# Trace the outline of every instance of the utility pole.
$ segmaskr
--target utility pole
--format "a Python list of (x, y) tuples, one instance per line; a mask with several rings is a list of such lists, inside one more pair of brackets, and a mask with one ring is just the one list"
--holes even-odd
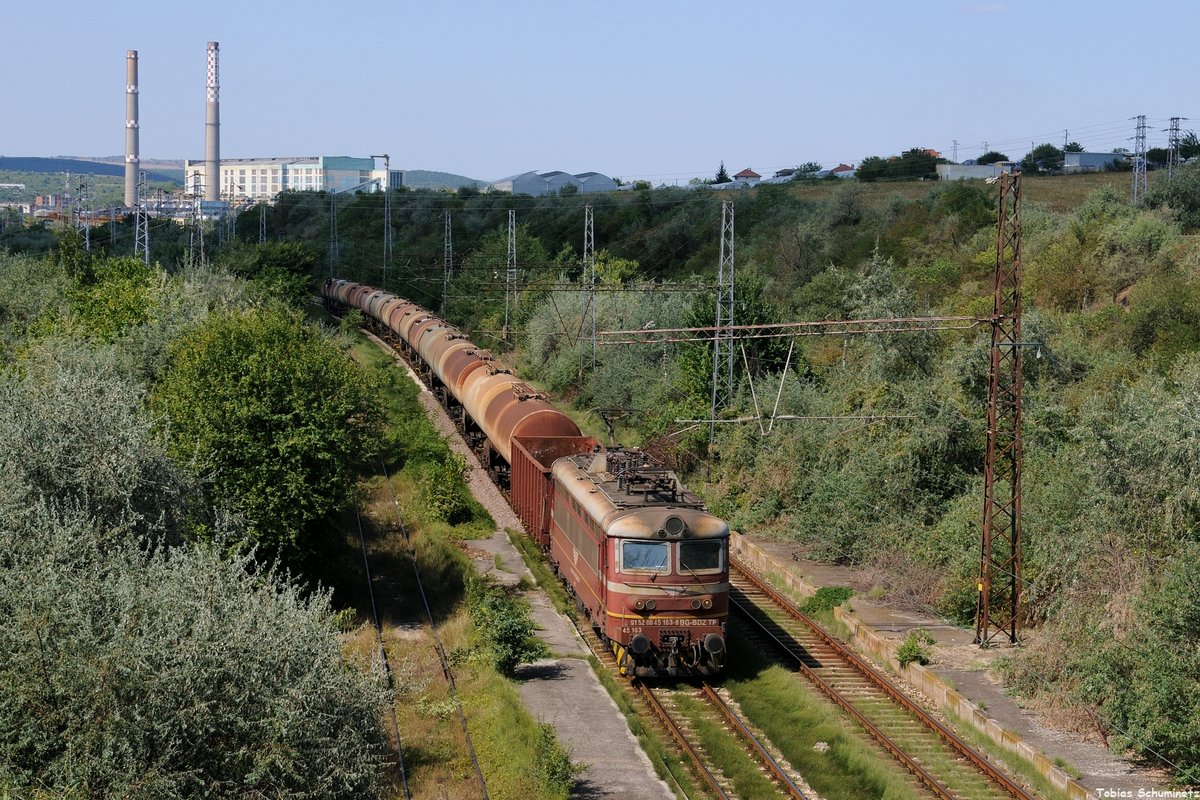
[(505, 315), (503, 333), (504, 338), (507, 342), (509, 336), (510, 313), (517, 276), (515, 209), (510, 209), (508, 213), (507, 271), (506, 278)]
[(443, 288), (441, 314), (445, 316), (448, 295), (450, 274), (452, 269), (453, 259), (452, 228), (451, 211), (447, 208), (444, 212), (444, 235), (443, 258)]
[(1181, 134), (1180, 123), (1188, 118), (1177, 117), (1170, 118), (1170, 126), (1167, 130), (1168, 134), (1168, 148), (1169, 152), (1168, 161), (1168, 183), (1172, 180), (1175, 169), (1181, 164)]
[(385, 175), (382, 185), (384, 196), (384, 227), (383, 246), (384, 250), (383, 261), (383, 271), (382, 288), (387, 289), (387, 271), (392, 259), (393, 243), (390, 173), (390, 158), (388, 154), (372, 155), (372, 159), (383, 158), (385, 167)]
[(1146, 127), (1146, 115), (1139, 115), (1134, 118), (1136, 122), (1135, 140), (1133, 163), (1133, 175), (1131, 197), (1131, 204), (1136, 205), (1147, 189), (1146, 160), (1147, 156)]
[(983, 510), (975, 642), (985, 647), (1001, 636), (1013, 644), (1018, 641), (1021, 579), (1021, 485), (1022, 451), (1021, 409), (1022, 402), (1021, 343), (1021, 264), (1020, 173), (1000, 175), (1000, 189), (992, 329)]
[(337, 222), (336, 193), (330, 188), (330, 236), (329, 249), (330, 277), (336, 277), (336, 272), (339, 262), (339, 249), (337, 227)]
[(86, 176), (82, 176), (78, 185), (78, 193), (75, 198), (74, 228), (83, 235), (85, 252), (90, 252), (90, 204), (88, 194), (88, 185)]
[(584, 240), (583, 245), (583, 265), (589, 283), (588, 298), (588, 308), (590, 312), (591, 334), (591, 367), (594, 373), (596, 366), (596, 326), (597, 328), (595, 253), (593, 208), (592, 204), (586, 204), (585, 209)]
[(958, 140), (954, 138), (952, 149), (952, 159), (953, 163), (958, 163)]
[(1064, 135), (1063, 141), (1064, 143), (1063, 148), (1064, 154), (1069, 143), (1069, 130), (1064, 128)]
[(143, 260), (146, 265), (150, 264), (148, 225), (148, 218), (146, 206), (145, 191), (144, 192), (146, 175), (145, 171), (139, 171), (138, 175), (136, 195), (137, 201), (135, 208), (135, 234), (133, 255), (136, 258), (140, 249), (143, 256)]
[(258, 241), (259, 245), (262, 245), (266, 243), (267, 234), (266, 217), (266, 204), (264, 202), (259, 204), (259, 222)]
[(191, 266), (204, 263), (205, 259), (204, 238), (202, 204), (204, 200), (198, 195), (194, 198), (190, 216), (188, 261)]
[(731, 403), (733, 394), (734, 340), (735, 333), (732, 329), (734, 322), (734, 206), (733, 201), (723, 201), (722, 206), (721, 237), (715, 327), (713, 339), (713, 364), (710, 411), (710, 447), (715, 437), (715, 423), (718, 406), (727, 406)]

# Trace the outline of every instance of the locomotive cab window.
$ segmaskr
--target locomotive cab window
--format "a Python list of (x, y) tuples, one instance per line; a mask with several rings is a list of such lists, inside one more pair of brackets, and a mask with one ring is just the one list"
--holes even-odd
[(680, 573), (720, 571), (723, 567), (724, 540), (702, 540), (698, 541), (684, 541), (679, 544)]
[(627, 541), (622, 542), (622, 571), (638, 571), (665, 572), (669, 571), (669, 543), (662, 542)]

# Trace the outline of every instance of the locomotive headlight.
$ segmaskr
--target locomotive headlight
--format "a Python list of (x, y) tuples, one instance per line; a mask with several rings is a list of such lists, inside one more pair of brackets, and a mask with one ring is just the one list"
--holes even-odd
[(698, 599), (693, 599), (691, 602), (691, 606), (694, 610), (698, 610), (701, 606), (701, 601)]
[(664, 528), (667, 534), (673, 537), (685, 534), (687, 527), (683, 519), (679, 516), (671, 515), (664, 521)]
[(634, 608), (639, 611), (645, 609), (645, 602), (639, 599), (634, 602)]
[(645, 609), (653, 611), (656, 607), (656, 602), (653, 598), (649, 600), (645, 601)]
[(711, 609), (713, 604), (711, 598), (706, 597), (703, 601), (703, 607), (706, 609)]

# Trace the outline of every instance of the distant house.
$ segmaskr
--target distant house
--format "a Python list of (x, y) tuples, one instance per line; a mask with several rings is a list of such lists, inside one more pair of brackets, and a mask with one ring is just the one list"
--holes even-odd
[(1064, 154), (1063, 173), (1071, 173), (1094, 172), (1102, 171), (1108, 167), (1115, 161), (1123, 163), (1129, 160), (1129, 156), (1125, 153), (1066, 152)]
[(597, 172), (586, 172), (575, 175), (556, 170), (543, 173), (532, 171), (500, 179), (491, 183), (489, 187), (491, 191), (540, 196), (561, 191), (568, 186), (572, 186), (582, 193), (589, 193), (615, 191), (617, 187), (614, 179)]
[(794, 176), (797, 170), (793, 168), (789, 168), (787, 169), (782, 169), (775, 172), (772, 177), (775, 178), (789, 178)]
[(751, 168), (746, 168), (734, 175), (732, 179), (750, 184), (757, 183), (762, 177), (761, 175), (755, 172)]
[(855, 167), (842, 163), (828, 172), (838, 178), (848, 178), (853, 177), (856, 173)]

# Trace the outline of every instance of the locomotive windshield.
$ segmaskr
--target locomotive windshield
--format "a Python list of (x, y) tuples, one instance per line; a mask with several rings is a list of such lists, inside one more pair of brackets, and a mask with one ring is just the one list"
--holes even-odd
[(622, 545), (622, 570), (638, 570), (662, 572), (669, 572), (669, 543), (663, 542), (624, 541)]
[(718, 570), (722, 568), (722, 555), (724, 547), (724, 540), (709, 540), (707, 541), (685, 541), (680, 543), (679, 550), (680, 572)]

